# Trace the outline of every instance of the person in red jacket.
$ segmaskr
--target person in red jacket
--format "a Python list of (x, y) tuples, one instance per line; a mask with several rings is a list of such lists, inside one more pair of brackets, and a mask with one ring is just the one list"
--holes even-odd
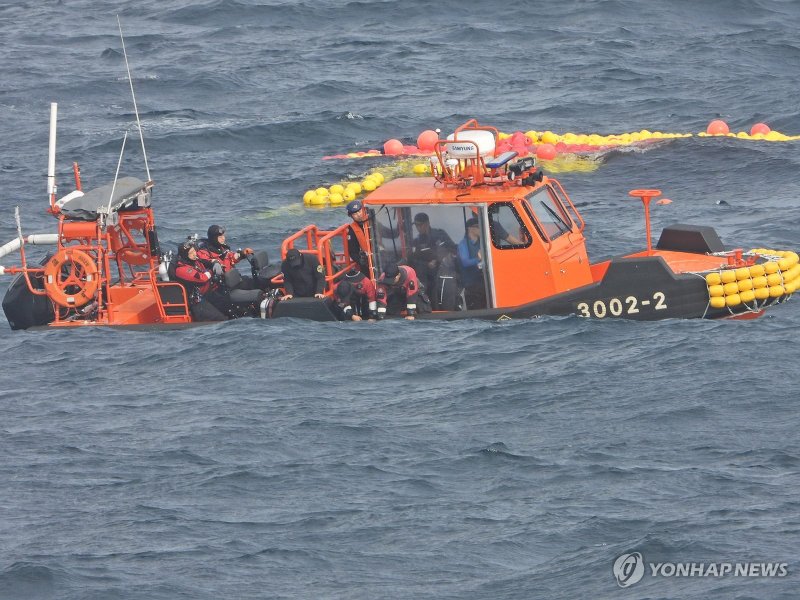
[(225, 229), (221, 226), (217, 225), (213, 225), (209, 227), (207, 234), (208, 236), (204, 244), (198, 250), (198, 256), (200, 260), (210, 264), (217, 260), (222, 265), (225, 272), (229, 271), (240, 261), (247, 256), (253, 254), (253, 249), (247, 248), (242, 250), (234, 251), (226, 244)]
[(386, 315), (390, 305), (394, 308), (403, 309), (403, 300), (405, 303), (406, 319), (413, 320), (421, 312), (430, 312), (430, 304), (413, 268), (395, 263), (387, 263), (378, 283), (377, 292), (377, 310), (379, 319), (383, 319)]
[(216, 279), (222, 275), (223, 271), (222, 265), (217, 262), (211, 271), (199, 258), (195, 240), (188, 240), (179, 246), (175, 270), (176, 279), (183, 285), (186, 290), (190, 311), (194, 320), (201, 321), (222, 321), (227, 320), (227, 316), (216, 306), (213, 300), (218, 296), (216, 289)]
[(341, 319), (359, 321), (366, 319), (374, 320), (377, 315), (377, 304), (376, 289), (373, 282), (357, 269), (353, 269), (347, 272), (334, 291), (334, 304)]

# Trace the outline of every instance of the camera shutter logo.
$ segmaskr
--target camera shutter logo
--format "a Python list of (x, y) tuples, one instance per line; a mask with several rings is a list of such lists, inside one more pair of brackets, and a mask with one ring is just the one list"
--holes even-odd
[(641, 553), (637, 552), (621, 554), (615, 561), (613, 567), (613, 573), (619, 586), (623, 588), (633, 585), (642, 579), (645, 571), (644, 561)]

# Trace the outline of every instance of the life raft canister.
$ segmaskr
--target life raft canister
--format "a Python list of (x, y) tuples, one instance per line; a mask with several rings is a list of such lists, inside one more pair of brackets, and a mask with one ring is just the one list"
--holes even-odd
[(80, 307), (90, 301), (96, 294), (99, 283), (97, 276), (97, 266), (94, 260), (86, 253), (77, 249), (63, 248), (50, 259), (44, 268), (44, 284), (47, 295), (53, 302), (63, 307)]

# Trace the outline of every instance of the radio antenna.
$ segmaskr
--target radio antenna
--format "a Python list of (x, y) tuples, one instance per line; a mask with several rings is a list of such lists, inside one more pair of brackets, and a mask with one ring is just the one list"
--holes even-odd
[(117, 167), (114, 180), (112, 186), (108, 205), (106, 211), (106, 218), (110, 215), (116, 186), (118, 180), (121, 164), (123, 157), (126, 142), (128, 135), (127, 129), (124, 134), (123, 140)]
[(151, 179), (147, 158), (141, 124), (133, 86), (131, 73), (126, 50), (119, 15), (117, 15), (119, 29), (125, 63), (130, 86), (136, 119), (140, 137), (146, 172), (148, 181), (152, 180)]

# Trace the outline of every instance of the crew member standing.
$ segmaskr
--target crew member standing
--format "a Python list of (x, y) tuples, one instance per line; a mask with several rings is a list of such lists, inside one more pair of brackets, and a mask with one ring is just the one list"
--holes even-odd
[(469, 218), (465, 224), (465, 236), (458, 245), (458, 254), (462, 270), (462, 279), (467, 309), (471, 310), (486, 308), (486, 297), (483, 267), (484, 266), (481, 246), (479, 222), (477, 218)]
[[(442, 283), (454, 279), (453, 271), (455, 266), (454, 259), (456, 252), (456, 245), (444, 230), (431, 227), (429, 216), (423, 212), (415, 214), (413, 222), (417, 229), (419, 235), (412, 240), (409, 260), (410, 266), (414, 269), (427, 292), (431, 295), (434, 305), (437, 309), (441, 308), (436, 300), (444, 297)], [(439, 267), (444, 263), (448, 271), (443, 282), (439, 282)], [(447, 309), (453, 309), (449, 305)]]
[(347, 247), (350, 260), (358, 263), (360, 271), (369, 277), (369, 234), (367, 225), (369, 218), (368, 211), (365, 205), (359, 200), (354, 200), (346, 205), (347, 214), (354, 220), (349, 226), (347, 232)]
[(305, 254), (293, 248), (287, 251), (286, 258), (282, 261), (281, 268), (284, 278), (284, 288), (286, 293), (282, 299), (289, 300), (295, 296), (300, 297), (309, 297), (324, 298), (323, 293), (326, 285), (324, 271), (317, 258), (312, 254)]

